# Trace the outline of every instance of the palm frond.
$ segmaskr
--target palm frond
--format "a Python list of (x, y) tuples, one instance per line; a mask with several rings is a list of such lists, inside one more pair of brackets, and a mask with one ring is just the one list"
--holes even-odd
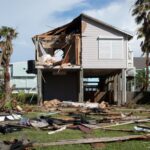
[(17, 37), (18, 34), (15, 29), (11, 28), (12, 27), (2, 26), (0, 29), (0, 36), (4, 38), (6, 40), (7, 39), (11, 39), (11, 40)]

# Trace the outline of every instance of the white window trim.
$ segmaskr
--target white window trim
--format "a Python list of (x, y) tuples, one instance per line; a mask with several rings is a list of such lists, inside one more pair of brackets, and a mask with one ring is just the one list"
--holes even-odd
[[(115, 59), (122, 60), (123, 58), (123, 53), (122, 51), (122, 56), (119, 58), (112, 58), (112, 45), (111, 48), (111, 52), (110, 57), (106, 58), (104, 58), (100, 57), (100, 42), (99, 41), (102, 40), (106, 39), (107, 40), (116, 40), (114, 39), (119, 40), (121, 40), (122, 44), (122, 49), (124, 52), (123, 47), (124, 49), (123, 44), (123, 37), (102, 37), (98, 36), (97, 40), (98, 40), (98, 59)], [(112, 43), (112, 42), (111, 41), (111, 43)]]

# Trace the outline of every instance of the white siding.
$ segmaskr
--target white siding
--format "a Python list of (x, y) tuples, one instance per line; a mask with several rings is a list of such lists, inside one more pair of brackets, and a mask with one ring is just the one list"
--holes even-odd
[[(83, 68), (126, 68), (127, 64), (127, 53), (126, 48), (127, 46), (125, 38), (123, 34), (112, 29), (99, 25), (94, 22), (88, 22), (87, 20), (83, 20), (87, 23), (84, 31), (82, 34), (82, 62)], [(117, 58), (99, 58), (99, 52), (98, 37), (115, 38), (123, 37), (123, 48), (122, 57), (115, 59)], [(115, 55), (115, 54), (116, 53), (112, 54)], [(118, 57), (117, 54), (116, 57)]]
[(16, 63), (12, 63), (10, 68), (11, 74), (11, 78), (10, 83), (12, 87), (14, 84), (15, 88), (13, 91), (13, 93), (16, 93), (23, 90), (23, 91), (27, 92), (31, 92), (32, 93), (37, 92), (33, 90), (32, 91), (30, 90), (37, 87), (37, 78), (35, 74), (27, 74), (26, 69), (27, 71), (27, 62), (14, 62)]

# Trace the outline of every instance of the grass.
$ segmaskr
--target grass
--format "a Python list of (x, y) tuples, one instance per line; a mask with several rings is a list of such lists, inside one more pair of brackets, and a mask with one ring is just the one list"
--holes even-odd
[[(14, 138), (17, 139), (29, 139), (34, 142), (39, 143), (43, 143), (61, 140), (77, 139), (94, 138), (99, 137), (97, 138), (106, 137), (111, 137), (122, 136), (140, 134), (144, 134), (142, 133), (132, 133), (116, 131), (105, 131), (100, 129), (94, 130), (89, 134), (84, 133), (78, 130), (75, 130), (67, 129), (61, 132), (55, 134), (49, 135), (48, 135), (47, 131), (43, 131), (35, 129), (23, 129), (22, 131), (18, 132), (16, 132), (4, 135), (0, 134), (0, 141), (5, 140), (14, 140)], [(37, 150), (96, 150), (94, 149), (101, 150), (149, 150), (150, 148), (150, 142), (148, 141), (140, 141), (132, 140), (134, 141), (117, 142), (113, 143), (109, 143), (105, 144), (101, 147), (95, 148), (89, 144), (85, 144), (67, 145), (57, 146), (45, 147), (37, 148)], [(124, 129), (133, 129), (133, 128), (135, 124), (128, 124), (130, 125), (125, 125), (114, 127), (111, 128)], [(38, 112), (33, 112), (25, 115), (25, 117), (27, 117), (31, 118), (39, 116), (41, 113), (42, 112), (36, 113)], [(61, 115), (55, 114), (57, 115), (53, 115), (53, 117), (61, 117)], [(147, 112), (143, 112), (143, 116), (148, 115)], [(150, 127), (150, 123), (145, 123), (145, 125), (149, 125)], [(138, 111), (137, 114), (133, 113), (136, 115), (140, 113)], [(91, 117), (94, 118), (94, 116)], [(100, 118), (102, 117), (100, 116), (99, 116)]]

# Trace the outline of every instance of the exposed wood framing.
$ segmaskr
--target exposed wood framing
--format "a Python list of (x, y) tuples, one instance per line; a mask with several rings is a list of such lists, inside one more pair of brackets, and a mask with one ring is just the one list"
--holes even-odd
[(36, 38), (33, 38), (33, 41), (35, 45), (35, 60), (36, 62), (39, 58), (39, 48), (38, 44), (39, 40), (38, 42), (38, 37), (34, 37)]
[(70, 45), (66, 53), (63, 61), (62, 64), (65, 63), (67, 58), (69, 54), (70, 48), (71, 50), (72, 45)]
[(54, 29), (45, 33), (42, 33), (44, 34), (33, 36), (36, 37), (38, 36), (39, 37), (44, 37), (52, 35), (55, 35), (57, 33), (58, 35), (58, 31), (61, 32), (65, 30), (71, 23), (69, 23), (67, 24), (62, 26)]
[(75, 55), (76, 61), (76, 65), (80, 65), (80, 47), (81, 49), (80, 44), (80, 35), (75, 35)]
[(59, 33), (64, 31), (68, 26), (64, 26), (66, 27), (61, 28), (54, 32), (54, 36), (55, 35)]

